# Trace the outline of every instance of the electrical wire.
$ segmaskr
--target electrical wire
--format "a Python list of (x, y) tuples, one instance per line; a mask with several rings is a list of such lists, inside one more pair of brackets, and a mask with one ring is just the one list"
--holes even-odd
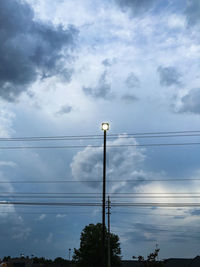
[(141, 207), (200, 207), (200, 203), (160, 203), (156, 202), (152, 203), (124, 203), (126, 202), (122, 203), (120, 203), (114, 202), (116, 203), (112, 203), (113, 208), (114, 206), (121, 207), (128, 207), (128, 206), (132, 207), (136, 206)]
[(78, 202), (24, 202), (20, 201), (16, 202), (10, 201), (0, 201), (0, 205), (26, 205), (30, 206), (34, 205), (35, 206), (80, 206), (89, 207), (98, 206), (102, 206), (102, 204), (101, 203), (87, 202), (88, 203)]
[[(47, 215), (45, 214), (52, 215), (50, 214), (55, 215), (55, 214), (57, 215), (61, 215), (59, 214), (63, 215), (67, 214), (72, 215), (70, 214), (75, 214), (79, 215), (80, 214), (91, 214), (91, 211), (89, 212), (90, 211), (86, 212), (80, 211), (74, 212), (70, 211), (66, 212), (59, 211), (55, 212), (48, 212), (44, 211), (38, 212), (26, 212), (22, 211), (18, 212), (19, 211), (15, 212), (17, 211), (0, 211), (0, 214), (18, 214), (16, 215), (21, 214), (28, 214), (32, 215), (37, 214), (43, 214)], [(94, 211), (99, 213), (101, 212), (99, 211)]]
[[(0, 150), (9, 150), (26, 149), (67, 149), (86, 148), (103, 148), (103, 146), (101, 145), (64, 145), (62, 146), (6, 146), (0, 147)], [(130, 144), (112, 145), (107, 145), (107, 147), (112, 148), (132, 147), (152, 147), (171, 146), (185, 146), (200, 145), (200, 142), (187, 142), (183, 143), (161, 143), (143, 144)]]
[[(0, 195), (0, 198), (19, 198), (44, 199), (67, 199), (65, 198), (72, 199), (101, 199), (101, 196), (44, 196), (28, 195), (30, 196), (21, 195), (23, 196), (17, 195), (9, 195), (11, 196), (4, 195)], [(200, 198), (200, 195), (196, 196), (113, 196), (109, 198), (114, 199), (141, 199), (139, 198), (146, 199), (144, 198), (150, 199), (154, 198), (159, 199), (163, 198), (166, 199), (172, 198), (175, 199), (195, 198)]]
[[(42, 206), (83, 206), (87, 207), (98, 206), (102, 206), (102, 203), (98, 202), (52, 202), (24, 202), (20, 201), (16, 202), (12, 201), (0, 201), (0, 205), (15, 205)], [(138, 202), (136, 203), (126, 202), (112, 202), (112, 207), (132, 207), (136, 206), (141, 207), (200, 207), (200, 203), (161, 203), (157, 202), (147, 203), (147, 202), (142, 203)]]
[[(34, 212), (18, 211), (0, 211), (0, 214), (31, 214), (29, 215), (40, 214), (56, 215), (63, 214), (61, 215), (70, 214), (68, 215), (74, 214), (78, 214), (76, 215), (83, 214), (91, 214), (91, 210), (90, 212), (82, 211), (75, 211), (77, 212), (69, 211), (57, 211), (53, 212), (41, 211)], [(182, 217), (191, 216), (190, 214), (186, 215), (187, 214), (178, 214), (176, 213), (175, 215), (169, 214), (150, 213), (146, 213), (130, 212), (126, 212), (120, 211), (118, 212), (114, 211), (113, 210), (111, 214), (118, 215), (124, 214), (135, 215), (140, 215), (144, 216), (148, 215), (150, 216), (167, 217), (173, 217), (171, 218), (178, 217)], [(101, 213), (100, 209), (98, 212), (96, 209), (95, 213)]]
[[(51, 141), (71, 141), (76, 140), (74, 141), (89, 140), (102, 140), (103, 136), (104, 135), (99, 135), (95, 136), (78, 136), (70, 137), (65, 136), (55, 137), (32, 137), (4, 138), (0, 138), (0, 142), (10, 142), (10, 141), (14, 142), (23, 141), (28, 142)], [(120, 138), (118, 139), (143, 138), (155, 138), (182, 137), (196, 137), (200, 136), (200, 133), (188, 134), (182, 133), (184, 134), (171, 134), (157, 135), (133, 134), (129, 134), (107, 135), (107, 139), (113, 139)]]
[[(25, 183), (29, 184), (30, 183), (52, 183), (101, 183), (104, 181), (100, 180), (21, 180), (18, 181), (0, 181), (0, 184), (10, 184)], [(117, 182), (126, 182), (128, 183), (135, 182), (133, 183), (138, 182), (136, 183), (144, 182), (148, 183), (149, 182), (172, 182), (191, 181), (200, 181), (200, 178), (182, 178), (178, 179), (128, 179), (122, 180), (124, 179), (119, 180), (113, 179), (114, 180), (109, 180), (105, 181), (108, 183)]]
[[(27, 141), (32, 140), (30, 141), (37, 140), (53, 140), (57, 139), (56, 140), (71, 138), (81, 138), (79, 139), (86, 138), (91, 138), (98, 137), (102, 138), (103, 136), (102, 134), (98, 134), (94, 135), (90, 134), (91, 135), (64, 135), (58, 136), (60, 135), (52, 136), (40, 136), (32, 137), (34, 136), (28, 137), (16, 137), (0, 138), (0, 141)], [(108, 139), (110, 137), (126, 136), (153, 135), (157, 135), (155, 136), (162, 135), (168, 135), (166, 136), (177, 134), (188, 134), (186, 135), (193, 134), (200, 134), (200, 130), (190, 130), (186, 131), (169, 131), (151, 132), (145, 132), (127, 133), (123, 133), (107, 134)]]
[[(0, 192), (0, 194), (11, 194), (34, 195), (96, 195), (102, 195), (102, 193), (94, 192), (96, 193), (88, 192), (51, 192)], [(144, 195), (165, 195), (181, 195), (179, 194), (186, 195), (193, 195), (200, 194), (200, 192), (170, 192), (172, 193), (153, 192), (147, 193), (149, 192), (136, 192), (128, 193), (130, 192), (118, 193), (115, 192), (111, 193), (107, 193), (107, 195)]]

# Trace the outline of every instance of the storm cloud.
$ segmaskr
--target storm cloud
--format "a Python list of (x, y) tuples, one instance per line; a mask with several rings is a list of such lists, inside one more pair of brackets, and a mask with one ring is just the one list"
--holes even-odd
[(104, 71), (101, 75), (98, 81), (96, 86), (92, 87), (83, 87), (83, 90), (85, 94), (91, 96), (95, 98), (101, 98), (106, 99), (110, 98), (111, 90), (111, 85), (108, 80), (108, 72), (106, 71)]
[(55, 114), (60, 115), (70, 114), (68, 113), (72, 112), (73, 108), (72, 106), (65, 104), (67, 105), (62, 106), (58, 112)]
[(35, 20), (33, 11), (28, 4), (19, 0), (14, 0), (12, 1), (0, 1), (0, 73), (0, 96), (9, 101), (15, 101), (16, 97), (20, 95), (20, 93), (26, 90), (30, 84), (34, 82), (39, 77), (44, 78), (51, 77), (55, 75), (62, 75), (68, 81), (70, 80), (72, 71), (71, 68), (66, 68), (64, 59), (70, 60), (70, 50), (75, 46), (75, 36), (77, 35), (77, 31), (73, 26), (69, 26), (66, 30), (61, 25), (56, 27), (50, 24), (46, 24)]
[(180, 228), (179, 226), (168, 227), (167, 225), (163, 225), (139, 223), (133, 223), (132, 226), (133, 230), (126, 233), (125, 232), (125, 237), (129, 238), (129, 242), (133, 243), (138, 242), (155, 242), (161, 239), (167, 239), (173, 241), (179, 242), (184, 241), (182, 240), (188, 241), (188, 239), (199, 239), (199, 237), (195, 235), (195, 229), (187, 228), (187, 225), (185, 228), (185, 226)]
[(185, 11), (186, 18), (188, 25), (188, 26), (192, 26), (198, 24), (200, 21), (200, 1), (198, 0), (189, 0), (188, 3), (188, 4)]
[(164, 86), (180, 85), (181, 83), (180, 81), (181, 75), (177, 70), (175, 67), (165, 67), (159, 66), (157, 69), (157, 70), (159, 74), (160, 80), (160, 84)]
[(135, 16), (140, 15), (148, 11), (152, 8), (153, 8), (154, 4), (157, 1), (155, 0), (115, 0), (115, 1), (120, 7), (123, 12), (128, 11), (130, 11), (131, 15)]
[(126, 102), (124, 103), (128, 103), (132, 104), (134, 102), (138, 101), (138, 98), (135, 96), (131, 94), (126, 94), (121, 97), (122, 101)]
[(181, 98), (181, 105), (178, 111), (178, 112), (183, 113), (191, 113), (200, 114), (200, 88), (195, 88), (191, 90), (186, 95)]
[(136, 88), (140, 86), (140, 82), (137, 76), (132, 72), (128, 75), (128, 76), (125, 82), (128, 88)]

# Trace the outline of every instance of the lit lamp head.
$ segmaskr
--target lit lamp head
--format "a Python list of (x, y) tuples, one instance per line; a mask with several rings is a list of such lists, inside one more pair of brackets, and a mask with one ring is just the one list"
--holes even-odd
[(102, 130), (105, 131), (109, 130), (109, 123), (102, 123)]

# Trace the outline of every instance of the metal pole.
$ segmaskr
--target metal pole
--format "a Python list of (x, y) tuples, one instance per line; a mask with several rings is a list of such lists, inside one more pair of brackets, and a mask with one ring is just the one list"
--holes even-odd
[(70, 260), (71, 252), (71, 248), (69, 248), (69, 262)]
[(104, 130), (104, 142), (103, 159), (103, 197), (102, 214), (102, 266), (104, 267), (105, 265), (105, 203), (106, 187), (106, 130)]
[(111, 209), (110, 204), (110, 199), (108, 195), (108, 214), (107, 212), (108, 216), (108, 267), (112, 266), (111, 265), (111, 257), (110, 253), (111, 255), (110, 240), (110, 213), (111, 215), (110, 211), (110, 207)]

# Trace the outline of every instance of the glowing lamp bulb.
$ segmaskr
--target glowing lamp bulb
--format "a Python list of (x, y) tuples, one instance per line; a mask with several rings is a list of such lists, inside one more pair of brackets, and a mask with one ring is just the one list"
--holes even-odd
[(105, 131), (109, 130), (109, 123), (102, 123), (102, 130)]

